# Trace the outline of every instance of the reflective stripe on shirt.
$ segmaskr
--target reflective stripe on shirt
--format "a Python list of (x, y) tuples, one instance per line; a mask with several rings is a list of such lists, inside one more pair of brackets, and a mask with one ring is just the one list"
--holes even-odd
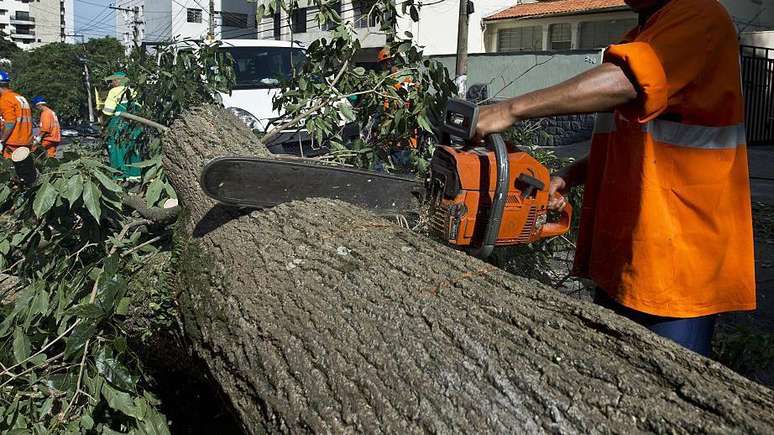
[(729, 126), (715, 127), (685, 124), (676, 122), (656, 119), (649, 122), (643, 126), (645, 131), (649, 133), (655, 141), (675, 146), (708, 149), (722, 149), (735, 148), (739, 145), (746, 143), (744, 123)]
[[(727, 126), (704, 126), (687, 124), (659, 119), (655, 119), (641, 126), (642, 131), (649, 133), (654, 141), (675, 146), (692, 148), (713, 149), (724, 149), (735, 148), (741, 144), (746, 144), (746, 136), (744, 123)], [(593, 134), (608, 134), (616, 132), (616, 118), (614, 113), (597, 113)]]

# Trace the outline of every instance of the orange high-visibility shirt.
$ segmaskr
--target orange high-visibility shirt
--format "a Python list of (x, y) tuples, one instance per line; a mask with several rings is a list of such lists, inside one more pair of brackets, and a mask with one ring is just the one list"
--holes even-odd
[(621, 65), (635, 81), (641, 94), (636, 102), (617, 109), (613, 114), (598, 114), (590, 153), (575, 265), (576, 274), (590, 278), (623, 306), (654, 315), (684, 318), (756, 308), (751, 207), (737, 33), (725, 9), (715, 0), (672, 0), (626, 37), (624, 42), (607, 48), (604, 61)]
[(43, 139), (42, 142), (44, 146), (57, 146), (61, 141), (61, 130), (57, 115), (53, 110), (46, 106), (44, 106), (41, 112), (40, 119), (40, 134), (47, 133)]
[(11, 153), (17, 148), (21, 146), (31, 147), (33, 142), (32, 127), (32, 114), (29, 102), (22, 96), (11, 91), (8, 91), (0, 97), (0, 115), (2, 115), (3, 123), (15, 122), (15, 125), (11, 134), (5, 142), (4, 155), (6, 158), (10, 158)]

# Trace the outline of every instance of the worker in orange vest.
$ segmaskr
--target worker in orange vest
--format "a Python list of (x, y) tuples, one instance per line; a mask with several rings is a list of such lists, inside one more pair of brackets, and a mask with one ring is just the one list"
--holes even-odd
[[(479, 137), (505, 130), (519, 120), (556, 115), (598, 112), (589, 155), (555, 174), (550, 183), (550, 193), (562, 192), (575, 185), (585, 185), (579, 236), (575, 258), (575, 273), (596, 282), (598, 302), (701, 354), (709, 354), (716, 313), (756, 309), (751, 206), (737, 33), (727, 12), (717, 0), (625, 0), (639, 15), (639, 25), (625, 36), (622, 42), (607, 47), (602, 64), (561, 84), (514, 98), (502, 103), (482, 107), (477, 127)], [(555, 197), (549, 206), (559, 210), (565, 205)]]
[(37, 96), (32, 99), (32, 103), (40, 112), (40, 122), (39, 126), (40, 130), (39, 135), (34, 139), (35, 144), (42, 145), (46, 151), (48, 157), (55, 158), (59, 158), (58, 153), (61, 140), (61, 130), (57, 115), (49, 106), (43, 97)]
[(26, 147), (34, 151), (35, 149), (33, 142), (32, 127), (32, 114), (29, 102), (22, 96), (11, 90), (9, 86), (10, 80), (10, 75), (4, 71), (0, 71), (0, 115), (3, 119), (2, 132), (0, 135), (0, 140), (3, 146), (3, 154), (4, 158), (10, 158), (14, 150), (20, 147)]

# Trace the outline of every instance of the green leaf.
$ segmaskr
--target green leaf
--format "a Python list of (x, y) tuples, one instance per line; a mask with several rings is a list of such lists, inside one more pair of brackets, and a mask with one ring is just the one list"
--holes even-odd
[(110, 408), (121, 412), (130, 417), (133, 417), (137, 419), (142, 420), (144, 416), (141, 412), (142, 410), (135, 405), (133, 398), (130, 394), (116, 389), (112, 387), (107, 383), (102, 384), (102, 395), (107, 401)]
[(119, 303), (116, 308), (115, 313), (115, 314), (120, 315), (127, 315), (129, 311), (129, 309), (131, 302), (131, 298), (129, 297), (123, 297), (119, 302)]
[(353, 112), (351, 107), (347, 104), (342, 104), (340, 107), (340, 111), (347, 121), (351, 122), (355, 120), (355, 116)]
[(416, 6), (412, 5), (410, 9), (410, 15), (411, 19), (415, 22), (417, 22), (419, 21), (419, 17), (418, 10)]
[(17, 327), (14, 331), (13, 348), (14, 356), (17, 363), (20, 363), (26, 359), (30, 356), (30, 349), (31, 345), (29, 339), (26, 335), (21, 328)]
[(83, 193), (83, 197), (84, 203), (86, 207), (92, 216), (99, 222), (101, 215), (101, 208), (100, 204), (101, 192), (92, 181), (87, 181), (84, 185)]
[(0, 188), (0, 204), (1, 204), (5, 203), (9, 196), (10, 196), (11, 190), (8, 186), (2, 186), (2, 188)]
[(84, 321), (74, 328), (69, 337), (67, 337), (65, 344), (64, 358), (68, 360), (82, 351), (87, 340), (93, 336), (96, 331), (96, 326), (95, 322)]
[(60, 193), (66, 198), (70, 205), (71, 208), (80, 197), (83, 190), (83, 179), (81, 174), (76, 174), (68, 179), (64, 187), (64, 192)]
[(39, 218), (51, 209), (57, 199), (58, 193), (56, 189), (47, 181), (45, 181), (36, 193), (33, 203), (33, 211), (38, 218)]
[(100, 171), (97, 170), (92, 173), (104, 187), (109, 190), (115, 192), (121, 192), (124, 190), (110, 178)]
[(88, 431), (90, 431), (94, 426), (94, 421), (91, 416), (87, 414), (83, 414), (80, 419), (80, 424), (82, 428)]
[(6, 239), (5, 239), (0, 242), (0, 254), (5, 255), (7, 255), (10, 251), (10, 242)]
[(138, 432), (147, 435), (170, 435), (169, 424), (164, 416), (153, 408), (148, 405), (143, 420), (138, 425)]
[(164, 187), (164, 184), (160, 178), (156, 178), (150, 185), (147, 190), (146, 195), (146, 201), (148, 206), (150, 207), (154, 206), (159, 199), (162, 191)]

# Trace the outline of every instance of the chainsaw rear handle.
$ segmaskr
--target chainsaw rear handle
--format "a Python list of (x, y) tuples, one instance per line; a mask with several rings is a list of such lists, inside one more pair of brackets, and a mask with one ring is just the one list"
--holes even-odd
[[(542, 227), (539, 233), (539, 238), (547, 238), (562, 235), (568, 232), (571, 226), (573, 209), (569, 202), (565, 202), (565, 206), (561, 211), (559, 222), (546, 223)], [(561, 197), (561, 193), (555, 193), (555, 196)]]
[(496, 166), (496, 185), (492, 204), (481, 246), (471, 251), (470, 254), (476, 257), (483, 259), (487, 258), (492, 252), (495, 246), (502, 220), (509, 188), (509, 174), (510, 172), (507, 145), (500, 134), (491, 134), (485, 138), (488, 147), (491, 147), (495, 151)]

